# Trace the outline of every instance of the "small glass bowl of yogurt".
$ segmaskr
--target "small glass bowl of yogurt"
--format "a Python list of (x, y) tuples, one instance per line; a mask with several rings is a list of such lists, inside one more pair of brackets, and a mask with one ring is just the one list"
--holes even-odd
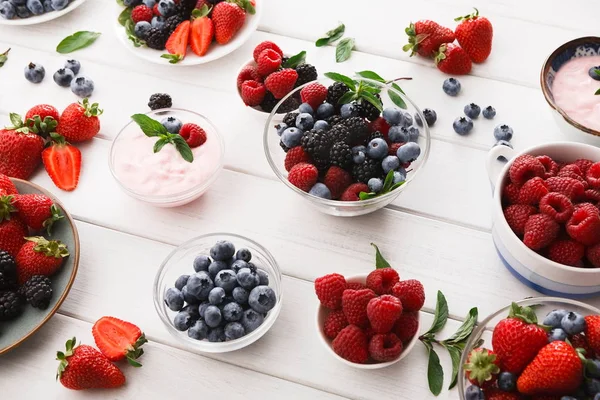
[(145, 115), (159, 122), (170, 117), (175, 117), (184, 124), (192, 123), (201, 127), (206, 132), (206, 142), (198, 147), (191, 148), (193, 155), (193, 162), (187, 162), (173, 144), (167, 143), (158, 153), (153, 151), (157, 138), (146, 136), (138, 124), (131, 120), (123, 127), (112, 143), (109, 161), (111, 173), (124, 191), (132, 197), (158, 207), (177, 207), (188, 203), (198, 198), (213, 184), (224, 164), (224, 140), (215, 125), (203, 115), (188, 110), (171, 108), (157, 110), (146, 113)]

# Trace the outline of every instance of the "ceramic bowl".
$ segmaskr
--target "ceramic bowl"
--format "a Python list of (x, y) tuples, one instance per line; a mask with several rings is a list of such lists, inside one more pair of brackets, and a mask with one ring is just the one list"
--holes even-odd
[[(332, 347), (332, 340), (327, 337), (324, 332), (324, 323), (330, 311), (319, 303), (317, 308), (316, 319), (316, 326), (320, 341), (327, 350), (334, 358), (347, 365), (354, 368), (366, 370), (381, 369), (392, 365), (405, 358), (411, 352), (418, 340), (420, 328), (420, 313), (418, 313), (419, 317), (419, 326), (417, 332), (410, 342), (403, 346), (403, 351), (397, 359), (387, 362), (376, 362), (370, 361), (370, 363), (362, 364), (351, 362), (341, 357), (335, 353)], [(346, 281), (350, 283), (360, 283), (365, 284), (368, 273), (346, 277)]]
[(61, 17), (66, 14), (67, 14), (74, 10), (83, 4), (87, 0), (72, 0), (69, 5), (62, 10), (49, 12), (39, 15), (32, 16), (28, 18), (16, 18), (8, 20), (0, 17), (0, 25), (6, 25), (21, 26), (34, 25), (44, 23)]
[[(546, 258), (527, 247), (509, 226), (504, 216), (501, 201), (503, 187), (509, 182), (508, 171), (515, 158), (524, 154), (529, 154), (534, 156), (547, 155), (557, 160), (567, 162), (582, 158), (589, 159), (593, 161), (600, 161), (600, 148), (585, 144), (572, 142), (555, 142), (531, 147), (521, 152), (516, 151), (505, 146), (496, 146), (489, 152), (487, 160), (487, 171), (494, 190), (492, 213), (492, 238), (498, 254), (506, 268), (519, 280), (526, 285), (546, 295), (574, 298), (585, 298), (600, 294), (600, 268), (580, 268), (563, 265)], [(504, 165), (498, 161), (498, 157), (504, 157), (509, 161)]]
[(52, 235), (47, 238), (59, 240), (66, 244), (71, 255), (65, 259), (61, 268), (51, 279), (52, 283), (53, 295), (48, 307), (42, 310), (26, 305), (23, 314), (11, 321), (0, 322), (0, 355), (16, 347), (28, 339), (44, 325), (58, 310), (68, 295), (77, 273), (80, 254), (80, 246), (78, 232), (74, 221), (59, 200), (42, 187), (20, 179), (11, 178), (20, 194), (43, 194), (51, 198), (65, 217), (53, 225)]
[(552, 110), (552, 114), (560, 129), (570, 140), (574, 140), (598, 146), (600, 143), (600, 131), (589, 128), (577, 122), (567, 115), (568, 114), (555, 104), (553, 93), (553, 83), (557, 72), (565, 63), (574, 58), (600, 55), (600, 37), (594, 36), (576, 38), (564, 44), (559, 47), (547, 58), (542, 67), (540, 78), (541, 88), (545, 98)]

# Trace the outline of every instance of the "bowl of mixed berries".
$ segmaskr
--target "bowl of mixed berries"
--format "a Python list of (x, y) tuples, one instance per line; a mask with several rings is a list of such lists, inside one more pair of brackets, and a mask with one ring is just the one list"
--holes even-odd
[(296, 92), (279, 105), (279, 101), (294, 89), (307, 83), (318, 79), (318, 73), (315, 67), (305, 61), (305, 50), (293, 56), (286, 55), (277, 44), (270, 41), (264, 41), (257, 45), (253, 52), (253, 58), (244, 64), (237, 74), (236, 86), (241, 99), (245, 105), (255, 110), (266, 114), (270, 113), (277, 107), (277, 114), (283, 114), (297, 109), (301, 103), (300, 93)]
[(467, 342), (461, 359), (458, 383), (460, 400), (518, 400), (523, 399), (596, 400), (600, 398), (600, 310), (578, 301), (551, 297), (539, 297), (516, 302), (492, 314), (480, 323)]
[[(289, 92), (271, 113), (265, 125), (263, 143), (268, 162), (279, 179), (287, 186), (321, 211), (331, 215), (344, 216), (362, 215), (378, 210), (393, 201), (416, 177), (428, 158), (430, 147), (430, 133), (424, 116), (412, 101), (387, 81), (369, 79), (359, 76), (352, 78), (336, 73), (325, 73), (327, 78), (305, 84)], [(301, 103), (298, 108), (285, 114), (282, 121), (277, 117), (278, 109), (290, 98), (299, 94)]]
[[(514, 276), (529, 286), (545, 294), (566, 297), (589, 297), (600, 293), (600, 149), (590, 145), (571, 142), (559, 142), (535, 146), (519, 153), (505, 146), (498, 146), (491, 150), (488, 160), (488, 168), (491, 180), (496, 180), (494, 197), (492, 237), (497, 250), (504, 264)], [(510, 160), (499, 172), (496, 159), (500, 156)]]
[(0, 0), (0, 25), (30, 25), (42, 23), (50, 21), (60, 17), (74, 10), (87, 0)]

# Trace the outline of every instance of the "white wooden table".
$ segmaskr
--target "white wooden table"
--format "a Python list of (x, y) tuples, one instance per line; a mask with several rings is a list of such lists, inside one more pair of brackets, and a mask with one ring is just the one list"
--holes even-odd
[[(71, 56), (82, 62), (82, 73), (96, 81), (94, 98), (105, 110), (99, 136), (81, 147), (84, 164), (79, 188), (72, 193), (60, 192), (42, 170), (32, 180), (56, 193), (77, 220), (83, 250), (79, 272), (71, 293), (57, 315), (29, 341), (0, 358), (0, 398), (72, 399), (76, 398), (147, 399), (195, 398), (212, 399), (341, 398), (364, 399), (433, 399), (427, 388), (425, 348), (419, 343), (407, 359), (385, 370), (363, 371), (348, 368), (332, 358), (320, 345), (314, 324), (316, 303), (312, 280), (327, 273), (354, 274), (372, 269), (373, 253), (369, 243), (375, 241), (403, 277), (422, 280), (428, 298), (422, 316), (424, 330), (431, 322), (436, 290), (442, 290), (448, 299), (451, 317), (445, 332), (453, 332), (471, 307), (478, 306), (482, 317), (514, 300), (537, 294), (514, 279), (497, 258), (490, 235), (490, 186), (483, 167), (486, 153), (494, 142), (492, 128), (503, 122), (515, 128), (514, 145), (517, 149), (562, 138), (539, 89), (539, 71), (546, 56), (559, 45), (572, 38), (597, 33), (598, 1), (584, 0), (568, 5), (562, 0), (489, 0), (475, 5), (494, 23), (494, 50), (485, 64), (475, 66), (470, 76), (460, 78), (464, 90), (458, 98), (447, 97), (440, 88), (445, 77), (426, 60), (410, 57), (400, 49), (406, 40), (403, 30), (409, 23), (425, 17), (453, 27), (453, 17), (467, 13), (474, 4), (471, 0), (371, 1), (341, 0), (260, 0), (265, 12), (259, 29), (245, 46), (224, 59), (200, 67), (176, 68), (143, 63), (119, 43), (114, 30), (114, 0), (90, 0), (74, 12), (50, 23), (28, 27), (0, 27), (0, 51), (12, 46), (8, 63), (0, 70), (0, 123), (6, 125), (9, 111), (23, 113), (33, 104), (49, 102), (61, 109), (75, 100), (74, 95), (52, 83), (52, 74), (67, 58), (53, 51), (61, 39), (78, 30), (102, 31), (103, 35), (94, 45)], [(390, 206), (374, 214), (349, 220), (320, 214), (278, 181), (266, 162), (262, 148), (263, 117), (246, 109), (237, 96), (234, 83), (237, 69), (251, 54), (255, 44), (270, 39), (292, 54), (304, 49), (320, 73), (335, 71), (346, 73), (370, 68), (385, 77), (413, 76), (401, 86), (419, 106), (436, 109), (439, 119), (432, 131), (432, 152), (421, 176)], [(263, 339), (245, 349), (227, 354), (197, 354), (181, 349), (161, 324), (152, 304), (152, 282), (161, 260), (179, 243), (197, 235), (217, 231), (232, 231), (251, 237), (270, 249), (284, 270), (285, 302), (279, 320)], [(200, 200), (176, 209), (159, 209), (136, 202), (120, 191), (108, 168), (110, 142), (133, 113), (145, 110), (150, 94), (167, 91), (174, 97), (174, 105), (198, 111), (210, 117), (227, 137), (226, 166), (216, 184)], [(90, 325), (102, 315), (113, 315), (139, 324), (150, 339), (141, 369), (127, 369), (127, 386), (115, 391), (71, 392), (54, 381), (55, 353), (71, 335), (92, 344)], [(347, 63), (335, 65), (333, 47), (316, 48), (313, 41), (339, 21), (346, 23), (348, 36), (356, 37), (357, 49)], [(495, 106), (499, 113), (494, 121), (478, 120), (471, 135), (461, 138), (452, 131), (451, 124), (468, 102)], [(44, 64), (47, 74), (44, 84), (34, 86), (24, 80), (22, 70), (30, 60)], [(457, 399), (457, 391), (443, 391), (439, 399)], [(449, 359), (441, 351), (444, 366), (449, 369)], [(598, 299), (589, 302), (600, 307)]]

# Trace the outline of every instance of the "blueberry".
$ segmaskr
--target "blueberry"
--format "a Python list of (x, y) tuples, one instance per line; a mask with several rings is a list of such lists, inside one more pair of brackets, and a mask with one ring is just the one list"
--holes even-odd
[(152, 8), (156, 5), (157, 1), (158, 0), (142, 0), (143, 4), (150, 8)]
[(488, 106), (484, 108), (482, 113), (484, 118), (488, 119), (492, 119), (496, 116), (496, 112), (495, 108), (491, 106)]
[(461, 135), (465, 135), (469, 133), (473, 128), (473, 122), (470, 118), (466, 117), (458, 117), (453, 123), (453, 128), (455, 132)]
[(321, 119), (325, 119), (330, 117), (334, 115), (335, 113), (335, 108), (332, 104), (328, 103), (323, 103), (318, 106), (316, 113), (317, 118)]
[(259, 285), (268, 285), (269, 283), (269, 277), (267, 272), (261, 269), (257, 269), (256, 272), (259, 278)]
[(248, 303), (252, 309), (260, 313), (266, 313), (274, 307), (277, 301), (276, 295), (272, 288), (268, 286), (262, 285), (256, 287), (251, 291), (249, 296)]
[(184, 299), (183, 295), (179, 289), (175, 288), (169, 288), (165, 294), (164, 301), (168, 308), (173, 311), (179, 311), (183, 308), (184, 304)]
[(53, 78), (56, 84), (63, 87), (70, 87), (70, 85), (75, 76), (73, 72), (69, 69), (63, 68), (61, 68), (54, 73)]
[(402, 170), (396, 171), (394, 172), (393, 179), (393, 184), (396, 184), (401, 183), (406, 181), (406, 173), (403, 168)]
[(402, 122), (403, 118), (403, 114), (402, 113), (399, 109), (395, 108), (386, 108), (385, 110), (384, 108), (382, 115), (385, 121), (391, 126), (398, 125)]
[[(560, 399), (562, 400), (578, 400), (575, 398), (567, 398), (565, 399), (565, 397), (571, 397), (569, 396), (562, 396), (564, 397)], [(593, 400), (600, 400), (600, 393), (598, 393), (594, 396)]]
[(237, 274), (238, 273), (240, 269), (245, 268), (249, 267), (248, 266), (247, 262), (243, 260), (236, 260), (231, 266), (230, 268)]
[(72, 59), (66, 61), (64, 67), (65, 68), (69, 69), (76, 75), (80, 72), (81, 66), (80, 62), (76, 60)]
[(181, 291), (185, 285), (186, 285), (189, 278), (189, 275), (180, 275), (182, 276), (178, 277), (174, 285), (175, 287)]
[(26, 5), (29, 10), (30, 10), (32, 14), (36, 15), (40, 15), (44, 13), (44, 7), (40, 0), (27, 0)]
[(7, 2), (3, 2), (1, 3), (0, 4), (0, 16), (1, 16), (5, 19), (12, 19), (16, 17), (17, 12), (15, 8), (11, 3)]
[(410, 137), (410, 135), (408, 131), (405, 127), (397, 126), (393, 126), (389, 129), (388, 136), (389, 140), (393, 143), (405, 143), (409, 141)]
[(211, 305), (210, 302), (206, 301), (203, 301), (198, 307), (198, 311), (200, 318), (204, 318), (206, 309)]
[(409, 126), (411, 127), (407, 128), (409, 136), (409, 141), (413, 142), (417, 142), (420, 134), (420, 132), (418, 128), (414, 126)]
[(229, 293), (237, 286), (236, 273), (232, 270), (222, 270), (217, 273), (214, 283), (218, 287), (223, 288), (225, 292)]
[(175, 316), (173, 322), (175, 328), (180, 331), (184, 331), (188, 329), (190, 327), (192, 323), (192, 319), (189, 313), (185, 311), (179, 311)]
[[(300, 145), (302, 140), (303, 132), (301, 129), (294, 127), (290, 127), (285, 130), (281, 136), (281, 140), (288, 148), (292, 148)], [(305, 114), (311, 118), (309, 114)]]
[(516, 377), (513, 373), (507, 372), (501, 372), (498, 376), (498, 385), (499, 389), (503, 391), (510, 392), (514, 391), (516, 388)]
[(209, 327), (213, 328), (217, 327), (221, 323), (222, 317), (221, 312), (219, 308), (213, 305), (209, 305), (206, 309), (204, 313), (204, 319)]
[(457, 79), (453, 78), (447, 78), (443, 83), (443, 91), (447, 94), (451, 96), (457, 96), (461, 89), (461, 85), (459, 81)]
[(312, 115), (308, 113), (302, 113), (297, 116), (295, 124), (296, 124), (296, 127), (303, 131), (307, 131), (313, 128), (314, 124), (314, 119)]
[(229, 322), (238, 321), (242, 318), (243, 311), (244, 311), (242, 307), (237, 303), (235, 302), (230, 302), (223, 308), (223, 312), (222, 314), (224, 319)]
[(137, 37), (143, 39), (145, 39), (148, 33), (152, 28), (151, 24), (149, 22), (145, 21), (141, 21), (137, 23), (136, 24), (134, 28), (134, 32)]
[(478, 105), (474, 103), (469, 103), (471, 104), (467, 104), (464, 108), (464, 111), (465, 115), (472, 119), (477, 119), (481, 112), (481, 109)]
[(168, 17), (172, 15), (175, 11), (175, 4), (173, 0), (160, 0), (158, 4), (158, 10), (161, 16)]
[(342, 105), (340, 110), (340, 114), (342, 118), (346, 118), (355, 117), (359, 115), (359, 110), (354, 104), (351, 103)]
[(383, 182), (382, 179), (374, 177), (375, 178), (370, 178), (367, 184), (369, 188), (369, 191), (374, 193), (378, 193), (382, 190), (383, 186)]
[(235, 252), (234, 244), (228, 241), (223, 240), (217, 242), (210, 250), (210, 254), (213, 259), (217, 261), (222, 260), (227, 260), (234, 256)]
[(193, 275), (189, 278), (185, 288), (187, 288), (188, 293), (196, 298), (201, 301), (207, 299), (210, 292), (213, 288), (214, 284), (212, 280), (209, 275), (205, 272), (200, 272)]
[(200, 303), (200, 299), (199, 299), (195, 296), (189, 293), (188, 290), (187, 285), (181, 289), (181, 291), (183, 296), (186, 303), (191, 304), (196, 304)]
[(239, 304), (243, 305), (247, 303), (249, 295), (249, 292), (245, 289), (241, 287), (237, 286), (239, 287), (234, 288), (232, 294), (233, 299)]
[(137, 5), (141, 3), (141, 1), (139, 0), (123, 0), (123, 4), (127, 7), (129, 7)]
[(288, 128), (288, 125), (282, 122), (276, 125), (275, 124), (275, 128), (277, 132), (278, 136), (282, 136), (283, 132)]
[(191, 326), (188, 330), (188, 336), (193, 339), (199, 340), (203, 340), (207, 338), (209, 330), (209, 328), (205, 321), (204, 321), (200, 319), (196, 321), (194, 325)]
[(399, 125), (407, 128), (413, 125), (413, 119), (411, 114), (407, 112), (402, 112), (402, 119)]
[(179, 133), (180, 130), (182, 126), (182, 122), (178, 119), (175, 117), (168, 117), (161, 120), (161, 124), (165, 127), (168, 132), (175, 134)]
[(463, 400), (485, 400), (485, 397), (484, 392), (478, 387), (473, 385), (468, 387), (465, 391), (465, 399)]
[(314, 125), (313, 128), (317, 130), (325, 130), (325, 131), (330, 129), (330, 126), (328, 122), (323, 120), (317, 120)]
[(194, 259), (193, 266), (193, 267), (196, 272), (204, 271), (208, 271), (208, 269), (212, 261), (211, 260), (208, 256), (204, 255), (199, 255)]
[(362, 164), (365, 160), (366, 159), (366, 155), (364, 152), (360, 151), (353, 155), (353, 162), (356, 164)]
[[(426, 122), (427, 122), (428, 126), (433, 126), (437, 120), (437, 115), (435, 111), (431, 109), (427, 108), (424, 108), (422, 112)], [(415, 113), (415, 120), (418, 126), (421, 127), (423, 126), (423, 122), (418, 114)]]
[(584, 382), (584, 389), (586, 393), (590, 396), (594, 396), (595, 394), (600, 393), (600, 380), (596, 379), (585, 379)]
[(75, 78), (71, 83), (71, 91), (76, 95), (83, 98), (91, 96), (94, 90), (94, 82), (90, 79), (86, 77), (81, 76)]
[(325, 184), (318, 182), (309, 190), (309, 194), (318, 197), (330, 200), (332, 197), (331, 198), (331, 193), (329, 189)]
[(555, 328), (550, 331), (550, 332), (548, 336), (549, 340), (549, 342), (560, 341), (565, 341), (567, 338), (567, 334), (563, 329), (559, 328)]
[(181, 312), (185, 312), (189, 314), (192, 322), (192, 324), (197, 320), (200, 318), (198, 307), (195, 305), (186, 305), (181, 311)]
[[(26, 0), (8, 0), (8, 2), (12, 4), (14, 7), (26, 5)], [(4, 1), (6, 0), (1, 0)]]
[(225, 326), (224, 330), (225, 336), (225, 340), (228, 341), (238, 339), (244, 336), (245, 335), (245, 331), (243, 327), (240, 323), (236, 322), (231, 322), (226, 325)]
[(19, 18), (28, 18), (32, 15), (29, 9), (24, 5), (20, 5), (16, 7), (16, 12)]
[(33, 83), (40, 83), (44, 79), (45, 75), (45, 70), (43, 66), (32, 62), (27, 65), (24, 70), (25, 78), (29, 81)]
[(208, 296), (208, 300), (211, 305), (218, 305), (222, 302), (226, 295), (225, 291), (223, 288), (219, 287), (214, 287), (210, 292)]
[(595, 67), (591, 67), (588, 72), (589, 76), (595, 80), (600, 80), (600, 66), (593, 66)]
[(565, 315), (561, 321), (561, 326), (564, 331), (569, 335), (574, 335), (580, 333), (584, 331), (586, 327), (586, 323), (584, 318), (581, 314), (574, 312), (570, 312)]
[(396, 154), (398, 158), (401, 163), (405, 163), (415, 161), (419, 157), (421, 150), (418, 144), (413, 142), (409, 142), (402, 146), (398, 149)]
[(59, 11), (65, 8), (66, 8), (69, 3), (69, 0), (51, 0), (52, 7), (55, 11)]
[(303, 103), (299, 106), (298, 111), (300, 114), (305, 113), (307, 113), (311, 115), (311, 117), (314, 113), (314, 111), (310, 104), (306, 103)]
[(241, 323), (247, 334), (257, 329), (264, 321), (264, 315), (261, 313), (259, 313), (252, 309), (247, 309), (243, 314), (241, 319)]
[[(390, 171), (395, 170), (400, 166), (400, 161), (397, 156), (387, 156), (383, 159), (382, 163), (382, 167), (385, 174), (386, 174)], [(377, 192), (379, 191), (374, 191)]]
[(385, 140), (381, 138), (375, 138), (368, 143), (367, 150), (367, 156), (373, 159), (381, 160), (387, 156), (388, 152), (388, 146)]
[(250, 290), (259, 285), (260, 279), (256, 273), (252, 269), (248, 268), (244, 268), (239, 270), (237, 274), (237, 281), (240, 286), (247, 290)]
[(502, 140), (509, 141), (512, 139), (513, 135), (513, 130), (510, 126), (503, 124), (495, 127), (493, 133), (496, 140)]
[(227, 262), (223, 261), (213, 261), (209, 266), (208, 272), (211, 278), (211, 279), (215, 279), (217, 275), (220, 271), (225, 270), (229, 268)]
[(209, 333), (207, 337), (209, 342), (223, 342), (226, 340), (223, 327), (217, 327), (209, 331)]
[(166, 23), (166, 19), (164, 17), (160, 16), (154, 16), (151, 21), (151, 27), (156, 29), (161, 30), (165, 27)]
[(568, 314), (568, 311), (563, 309), (557, 309), (559, 310), (554, 310), (547, 314), (543, 321), (543, 325), (555, 328), (561, 327), (561, 322), (564, 317)]

